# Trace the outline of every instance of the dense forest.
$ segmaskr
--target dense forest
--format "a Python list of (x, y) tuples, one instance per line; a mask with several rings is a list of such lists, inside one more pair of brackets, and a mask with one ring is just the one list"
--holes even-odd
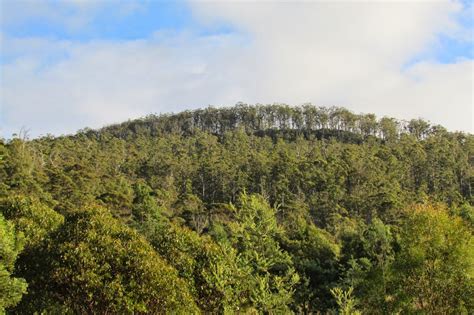
[(358, 114), (336, 107), (238, 104), (227, 108), (209, 108), (175, 114), (153, 115), (96, 130), (84, 129), (73, 135), (30, 139), (22, 135), (0, 140), (0, 313), (23, 314), (197, 314), (201, 313), (234, 314), (472, 314), (474, 310), (474, 209), (472, 191), (474, 183), (474, 135), (450, 131), (419, 119), (404, 121), (367, 114)]

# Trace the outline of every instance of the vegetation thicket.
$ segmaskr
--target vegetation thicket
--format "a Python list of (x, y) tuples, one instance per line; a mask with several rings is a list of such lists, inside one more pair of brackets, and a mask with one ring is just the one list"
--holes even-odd
[(474, 182), (474, 135), (450, 131), (419, 119), (403, 121), (385, 117), (380, 119), (371, 114), (355, 114), (343, 108), (331, 107), (239, 104), (228, 108), (209, 108), (169, 115), (153, 115), (96, 130), (85, 129), (68, 136), (46, 136), (31, 140), (21, 136), (0, 140), (0, 313), (123, 314), (165, 313), (274, 314), (290, 313), (313, 314), (471, 314), (474, 310), (474, 211), (472, 189)]

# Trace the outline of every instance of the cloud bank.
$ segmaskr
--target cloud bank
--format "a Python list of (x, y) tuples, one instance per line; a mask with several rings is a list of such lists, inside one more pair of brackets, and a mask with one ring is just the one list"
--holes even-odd
[(442, 64), (433, 53), (441, 45), (439, 38), (443, 36), (462, 41), (472, 41), (472, 30), (465, 27), (458, 18), (473, 9), (456, 2), (403, 2), (365, 3), (348, 1), (343, 3), (320, 2), (314, 3), (243, 3), (227, 2), (190, 4), (195, 20), (205, 29), (221, 23), (231, 26), (232, 31), (203, 34), (195, 30), (160, 30), (145, 38), (130, 40), (95, 39), (86, 41), (40, 37), (16, 37), (3, 34), (2, 38), (1, 119), (1, 131), (6, 138), (24, 126), (34, 135), (71, 133), (82, 127), (96, 127), (156, 112), (172, 112), (211, 105), (232, 105), (239, 101), (254, 103), (286, 102), (293, 105), (308, 102), (324, 106), (344, 106), (356, 112), (370, 112), (407, 119), (421, 117), (454, 130), (473, 132), (473, 58), (460, 58)]

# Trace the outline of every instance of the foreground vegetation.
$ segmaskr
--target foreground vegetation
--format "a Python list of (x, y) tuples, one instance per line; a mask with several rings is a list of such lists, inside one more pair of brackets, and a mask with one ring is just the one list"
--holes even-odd
[(388, 118), (377, 119), (374, 115), (356, 115), (342, 108), (292, 107), (284, 105), (254, 106), (240, 105), (230, 108), (211, 108), (172, 115), (152, 116), (97, 130), (83, 130), (72, 136), (46, 137), (30, 140), (19, 137), (0, 141), (0, 313), (96, 313), (100, 314), (163, 313), (291, 313), (388, 314), (399, 313), (434, 314), (468, 314), (474, 311), (474, 252), (473, 245), (474, 213), (472, 191), (474, 180), (474, 135), (450, 132), (421, 120), (403, 122)]

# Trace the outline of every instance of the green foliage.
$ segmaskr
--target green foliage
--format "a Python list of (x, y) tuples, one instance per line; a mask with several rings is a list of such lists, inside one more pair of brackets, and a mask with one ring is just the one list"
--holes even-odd
[(150, 312), (159, 313), (171, 309), (181, 312), (195, 312), (196, 308), (184, 282), (177, 277), (176, 271), (154, 252), (150, 245), (134, 231), (122, 225), (108, 214), (106, 210), (96, 209), (74, 212), (67, 216), (64, 225), (58, 229), (44, 247), (42, 257), (28, 257), (33, 260), (31, 266), (36, 266), (37, 278), (32, 281), (31, 291), (24, 304), (19, 306), (19, 310), (26, 311), (33, 309), (38, 310), (47, 310), (51, 303), (62, 305), (74, 313), (138, 313)]
[(58, 226), (62, 224), (64, 220), (63, 216), (54, 211), (35, 197), (27, 197), (20, 195), (12, 195), (8, 197), (0, 199), (0, 211), (4, 214), (7, 219), (12, 220), (15, 224), (17, 229), (23, 233), (25, 237), (26, 247), (32, 247), (38, 245), (46, 238), (49, 233), (55, 230)]
[(249, 299), (251, 303), (257, 310), (264, 311), (282, 312), (287, 311), (288, 304), (291, 303), (295, 285), (299, 282), (299, 275), (295, 272), (290, 255), (281, 249), (277, 241), (278, 234), (282, 232), (276, 221), (275, 211), (261, 196), (242, 194), (237, 207), (231, 205), (231, 209), (235, 216), (235, 221), (229, 223), (230, 234), (229, 239), (232, 246), (237, 250), (240, 263), (251, 268), (250, 272), (252, 277), (249, 287)]
[(23, 238), (21, 232), (16, 231), (13, 223), (6, 220), (0, 212), (0, 313), (4, 313), (5, 309), (16, 305), (21, 299), (23, 294), (26, 293), (27, 285), (26, 281), (24, 279), (13, 276), (16, 259), (23, 246)]
[(342, 315), (359, 315), (363, 314), (360, 311), (356, 310), (356, 302), (352, 296), (353, 290), (352, 286), (346, 291), (345, 291), (340, 288), (336, 287), (336, 288), (331, 289), (331, 292), (334, 297), (339, 308), (337, 312), (337, 314)]
[(6, 195), (9, 188), (7, 184), (8, 177), (6, 167), (6, 162), (9, 158), (8, 153), (9, 155), (9, 151), (8, 149), (5, 145), (4, 140), (0, 138), (0, 196), (4, 196)]
[(375, 313), (379, 312), (390, 313), (389, 302), (391, 298), (389, 290), (389, 283), (391, 279), (391, 265), (394, 259), (394, 246), (395, 241), (390, 228), (378, 219), (374, 219), (369, 225), (360, 225), (357, 232), (349, 232), (344, 236), (345, 244), (343, 251), (343, 260), (345, 263), (345, 274), (344, 279), (345, 285), (355, 290), (364, 308), (367, 313)]
[(449, 215), (447, 209), (441, 205), (424, 204), (413, 207), (407, 210), (400, 235), (400, 249), (396, 256), (394, 267), (394, 274), (400, 306), (405, 312), (415, 312), (419, 311), (434, 314), (467, 314), (474, 309), (474, 257), (472, 233), (460, 218)]
[(7, 143), (6, 147), (8, 151), (6, 152), (2, 152), (2, 160), (0, 163), (4, 178), (1, 178), (2, 186), (7, 185), (10, 189), (27, 194), (38, 194), (42, 193), (42, 185), (44, 185), (46, 180), (44, 172), (40, 165), (43, 161), (42, 153), (23, 139), (16, 138)]
[(181, 216), (186, 222), (188, 226), (200, 234), (207, 226), (209, 222), (209, 214), (205, 207), (205, 205), (200, 198), (196, 195), (192, 193), (191, 183), (187, 180), (185, 193), (180, 197), (180, 200), (177, 205), (178, 210), (181, 214)]
[(196, 232), (171, 224), (167, 226), (159, 227), (150, 237), (151, 242), (159, 254), (171, 265), (177, 269), (180, 277), (186, 280), (188, 287), (193, 295), (197, 305), (205, 312), (219, 313), (234, 312), (245, 307), (247, 302), (244, 295), (246, 271), (239, 266), (236, 251), (228, 246), (215, 244), (209, 237), (200, 237)]
[(290, 212), (281, 220), (286, 230), (281, 239), (282, 246), (291, 256), (295, 267), (298, 273), (302, 276), (303, 280), (299, 283), (295, 293), (295, 298), (296, 310), (299, 312), (314, 312), (318, 310), (329, 308), (332, 304), (332, 298), (330, 290), (339, 280), (339, 246), (335, 243), (335, 239), (326, 231), (317, 227), (305, 218), (305, 213), (307, 213), (302, 205), (294, 204), (291, 208), (286, 211)]
[(472, 229), (474, 229), (474, 206), (471, 205), (467, 203), (465, 203), (461, 205), (460, 206), (453, 209), (454, 214), (455, 214), (462, 218), (471, 228)]
[[(86, 129), (73, 135), (29, 140), (25, 135), (8, 140), (0, 139), (0, 211), (8, 222), (3, 225), (10, 244), (25, 243), (22, 251), (8, 251), (14, 262), (2, 271), (2, 284), (28, 282), (28, 292), (17, 306), (8, 309), (15, 313), (161, 313), (165, 312), (190, 313), (329, 313), (339, 306), (341, 313), (346, 306), (355, 313), (353, 301), (357, 301), (357, 309), (367, 314), (418, 313), (469, 313), (473, 308), (472, 234), (473, 228), (474, 138), (472, 134), (454, 133), (421, 120), (401, 121), (387, 117), (379, 119), (372, 114), (355, 114), (343, 108), (331, 107), (238, 104), (233, 107), (199, 109), (171, 115), (149, 116), (96, 130)], [(14, 292), (16, 301), (25, 289), (20, 284)], [(427, 202), (438, 202), (444, 206), (426, 206)]]

